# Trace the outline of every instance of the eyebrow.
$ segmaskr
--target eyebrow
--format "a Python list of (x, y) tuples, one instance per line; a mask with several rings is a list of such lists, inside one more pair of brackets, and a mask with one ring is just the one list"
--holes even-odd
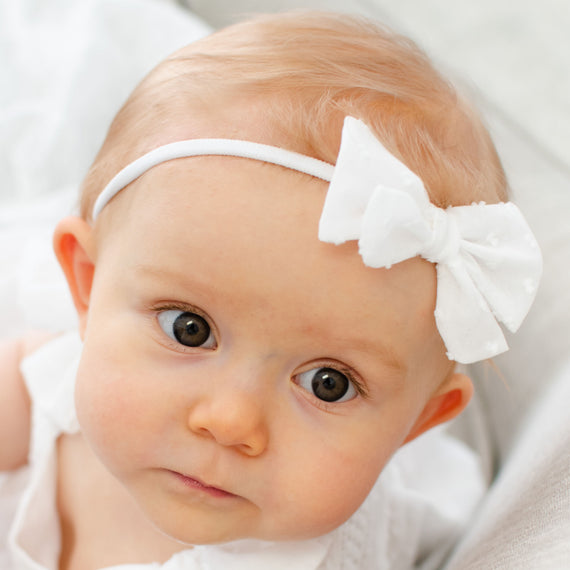
[[(404, 359), (396, 353), (392, 346), (386, 343), (373, 342), (365, 337), (359, 337), (352, 339), (350, 351), (377, 355), (382, 362), (383, 367), (398, 373), (397, 376), (401, 378), (405, 377), (408, 367)], [(134, 274), (139, 274), (163, 281), (176, 282), (186, 289), (200, 292), (205, 291), (211, 292), (211, 287), (201, 283), (199, 279), (194, 280), (190, 283), (188, 277), (176, 271), (164, 268), (158, 268), (146, 263), (137, 263), (133, 265)], [(335, 338), (329, 334), (318, 333), (330, 339), (330, 344), (337, 345), (346, 345), (346, 339), (340, 337)], [(331, 353), (330, 357), (334, 359)]]
[(165, 268), (158, 268), (152, 265), (145, 263), (136, 263), (131, 267), (137, 279), (141, 277), (145, 278), (149, 277), (158, 281), (170, 283), (175, 283), (189, 290), (196, 291), (211, 291), (211, 287), (208, 287), (198, 279), (192, 278), (191, 283), (187, 275)]
[[(350, 352), (355, 352), (364, 353), (370, 355), (375, 355), (382, 363), (382, 368), (391, 370), (397, 374), (397, 378), (402, 378), (406, 375), (408, 367), (404, 360), (399, 356), (389, 344), (377, 342), (373, 342), (365, 338), (358, 337), (354, 339), (351, 345)], [(346, 343), (346, 339), (339, 339), (338, 344)]]

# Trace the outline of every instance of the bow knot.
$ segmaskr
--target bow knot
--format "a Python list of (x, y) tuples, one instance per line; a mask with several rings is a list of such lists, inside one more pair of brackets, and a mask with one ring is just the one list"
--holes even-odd
[(520, 326), (532, 303), (541, 274), (542, 262), (540, 251), (531, 231), (518, 208), (512, 202), (487, 205), (483, 203), (441, 209), (431, 203), (421, 180), (383, 146), (363, 122), (348, 116), (344, 125), (340, 150), (325, 202), (319, 226), (319, 239), (336, 244), (358, 239), (360, 256), (368, 267), (387, 267), (416, 256), (420, 256), (436, 264), (437, 276), (436, 324), (447, 349), (449, 358), (465, 364), (498, 355), (508, 348), (498, 320), (513, 332)]
[(452, 263), (457, 260), (461, 245), (461, 236), (455, 218), (451, 213), (451, 209), (444, 210), (431, 204), (426, 213), (426, 220), (431, 228), (431, 242), (424, 247), (421, 252), (422, 257), (434, 263)]

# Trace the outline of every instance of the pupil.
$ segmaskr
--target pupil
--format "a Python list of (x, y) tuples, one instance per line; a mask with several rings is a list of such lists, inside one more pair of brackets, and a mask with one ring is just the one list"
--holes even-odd
[(173, 331), (176, 338), (181, 344), (192, 347), (196, 347), (200, 346), (206, 342), (210, 335), (210, 328), (207, 322), (200, 316), (191, 312), (186, 312), (179, 315), (175, 320), (173, 324)]
[(322, 384), (325, 389), (331, 391), (329, 390), (334, 390), (336, 383), (334, 379), (329, 376), (325, 376), (327, 377), (323, 377)]
[(186, 327), (186, 333), (192, 335), (196, 335), (199, 330), (199, 328), (197, 324), (193, 321), (188, 321)]
[(312, 388), (315, 395), (320, 399), (324, 401), (331, 402), (337, 401), (347, 393), (349, 386), (349, 380), (343, 373), (331, 368), (323, 368), (317, 371), (312, 381)]

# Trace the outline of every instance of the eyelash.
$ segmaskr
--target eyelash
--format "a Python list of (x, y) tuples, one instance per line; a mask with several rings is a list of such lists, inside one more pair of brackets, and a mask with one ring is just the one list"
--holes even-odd
[(172, 346), (174, 346), (177, 351), (186, 352), (193, 352), (201, 347), (190, 347), (180, 343), (172, 339), (162, 330), (160, 325), (158, 322), (158, 316), (167, 311), (173, 311), (190, 312), (200, 316), (207, 322), (216, 341), (216, 345), (219, 344), (218, 340), (219, 336), (216, 328), (213, 323), (212, 319), (202, 311), (196, 307), (185, 303), (177, 302), (169, 302), (162, 304), (155, 304), (147, 307), (148, 312), (151, 313), (153, 321), (157, 326), (165, 342)]
[[(294, 376), (301, 374), (314, 368), (331, 368), (336, 370), (345, 375), (354, 387), (357, 393), (358, 397), (366, 399), (370, 396), (358, 376), (351, 368), (344, 365), (337, 361), (324, 359), (312, 364), (310, 368), (305, 367), (303, 371), (297, 372)], [(148, 311), (153, 314), (153, 320), (158, 324), (158, 315), (171, 310), (195, 313), (205, 319), (210, 327), (213, 335), (216, 340), (216, 344), (219, 345), (219, 336), (217, 330), (209, 316), (199, 309), (194, 306), (185, 303), (177, 302), (168, 302), (163, 304), (156, 304), (148, 307)], [(311, 397), (318, 407), (328, 411), (346, 402), (326, 402), (316, 397)], [(195, 351), (196, 349), (191, 347), (187, 347), (173, 340), (164, 333), (161, 328), (160, 332), (165, 336), (166, 342), (175, 346), (178, 351), (186, 352)]]
[[(366, 399), (369, 397), (368, 393), (359, 377), (353, 369), (334, 360), (329, 360), (325, 359), (316, 361), (316, 364), (311, 364), (310, 367), (304, 367), (304, 370), (296, 375), (310, 370), (316, 368), (318, 369), (323, 368), (332, 368), (345, 375), (353, 385), (359, 397)], [(331, 406), (335, 405), (339, 406), (339, 403), (332, 402), (329, 404), (315, 397), (320, 403)]]

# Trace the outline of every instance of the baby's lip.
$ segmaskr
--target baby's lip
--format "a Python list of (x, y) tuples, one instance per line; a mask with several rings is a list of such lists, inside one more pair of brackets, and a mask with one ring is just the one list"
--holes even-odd
[(193, 475), (188, 475), (177, 471), (169, 470), (178, 480), (186, 486), (192, 488), (202, 491), (212, 496), (223, 498), (237, 497), (238, 496), (220, 487), (210, 485), (201, 479)]

